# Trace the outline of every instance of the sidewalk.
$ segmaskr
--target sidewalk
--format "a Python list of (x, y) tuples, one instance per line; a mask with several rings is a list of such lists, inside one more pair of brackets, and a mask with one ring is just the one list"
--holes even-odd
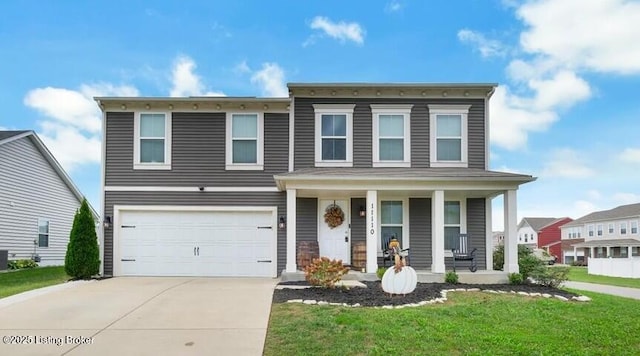
[(589, 291), (606, 294), (629, 298), (640, 300), (640, 289), (636, 288), (622, 287), (606, 285), (590, 283), (568, 281), (563, 283), (563, 286), (569, 288)]

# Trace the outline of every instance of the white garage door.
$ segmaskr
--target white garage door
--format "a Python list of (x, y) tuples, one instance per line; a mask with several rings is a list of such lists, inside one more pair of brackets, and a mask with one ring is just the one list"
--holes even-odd
[(251, 276), (276, 277), (275, 252), (277, 227), (273, 225), (275, 220), (273, 211), (122, 211), (120, 215), (118, 240), (119, 255), (115, 262), (120, 264), (119, 275), (156, 276)]

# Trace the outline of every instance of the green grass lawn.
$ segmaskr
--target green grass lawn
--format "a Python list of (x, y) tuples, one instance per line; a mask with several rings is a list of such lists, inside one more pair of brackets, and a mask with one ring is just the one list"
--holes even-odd
[(640, 279), (636, 278), (628, 278), (614, 277), (595, 275), (591, 275), (587, 273), (587, 267), (571, 267), (568, 278), (571, 281), (593, 283), (617, 286), (625, 287), (640, 288)]
[(2, 298), (27, 291), (48, 286), (63, 283), (71, 278), (65, 273), (63, 265), (54, 267), (39, 267), (32, 269), (25, 269), (16, 271), (12, 271), (4, 273), (0, 273), (0, 298)]
[(352, 308), (297, 304), (273, 304), (264, 353), (268, 355), (479, 355), (554, 355), (558, 354), (569, 355), (623, 355), (640, 354), (640, 324), (634, 311), (640, 309), (640, 301), (586, 292), (579, 292), (593, 298), (592, 302), (583, 303), (517, 296), (467, 292), (450, 294), (447, 303), (414, 308), (394, 309)]

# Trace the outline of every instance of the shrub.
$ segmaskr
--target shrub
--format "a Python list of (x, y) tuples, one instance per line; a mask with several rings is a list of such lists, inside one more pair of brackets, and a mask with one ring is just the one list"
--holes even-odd
[[(519, 270), (524, 282), (526, 282), (532, 271), (540, 267), (545, 265), (545, 262), (536, 257), (533, 253), (531, 249), (523, 245), (518, 245), (518, 258)], [(503, 270), (504, 260), (504, 245), (496, 246), (496, 248), (493, 253), (493, 260), (494, 270)]]
[(331, 260), (326, 257), (321, 257), (312, 260), (312, 263), (305, 267), (305, 278), (311, 285), (324, 287), (325, 288), (334, 288), (336, 283), (341, 280), (342, 276), (348, 273), (348, 269), (344, 267), (341, 260)]
[(545, 267), (546, 263), (534, 255), (533, 254), (529, 254), (522, 257), (520, 257), (518, 262), (519, 266), (519, 271), (522, 276), (524, 281), (526, 282), (533, 272), (537, 270)]
[(568, 279), (569, 267), (544, 267), (536, 269), (532, 272), (531, 277), (539, 284), (546, 286), (557, 288), (560, 284), (564, 282)]
[(453, 284), (457, 284), (459, 281), (459, 277), (457, 273), (452, 271), (450, 271), (446, 273), (445, 278), (445, 282), (448, 283)]
[(510, 273), (508, 276), (510, 285), (511, 284), (514, 285), (522, 284), (524, 280), (522, 274), (518, 273)]
[(65, 271), (70, 276), (79, 279), (86, 279), (90, 278), (94, 275), (98, 274), (100, 265), (99, 250), (95, 228), (95, 223), (86, 199), (84, 199), (79, 210), (75, 215), (65, 258)]
[(582, 267), (586, 266), (586, 262), (582, 260), (575, 260), (571, 262), (571, 266), (577, 266)]
[(376, 272), (378, 278), (381, 280), (383, 276), (387, 269), (388, 268), (383, 267), (379, 267)]
[(38, 267), (38, 264), (34, 261), (30, 259), (23, 259), (19, 260), (13, 260), (8, 262), (8, 269), (12, 270), (23, 269), (29, 269), (33, 268)]

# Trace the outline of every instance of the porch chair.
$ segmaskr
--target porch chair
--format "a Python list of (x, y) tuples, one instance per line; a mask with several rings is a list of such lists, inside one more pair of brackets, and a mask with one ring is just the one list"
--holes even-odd
[(469, 248), (470, 240), (467, 234), (459, 234), (459, 238), (457, 239), (454, 238), (451, 250), (453, 259), (453, 271), (456, 272), (456, 261), (470, 261), (469, 270), (472, 272), (476, 272), (477, 270), (476, 256), (475, 255), (477, 248), (473, 248), (469, 253)]
[[(383, 267), (386, 267), (386, 261), (390, 261), (390, 265), (393, 265), (396, 252), (395, 250), (389, 247), (391, 240), (397, 238), (394, 236), (383, 239), (382, 247)], [(404, 257), (406, 265), (409, 265), (410, 259), (410, 254), (409, 256), (410, 247), (405, 249), (400, 249), (399, 252), (400, 256)]]

